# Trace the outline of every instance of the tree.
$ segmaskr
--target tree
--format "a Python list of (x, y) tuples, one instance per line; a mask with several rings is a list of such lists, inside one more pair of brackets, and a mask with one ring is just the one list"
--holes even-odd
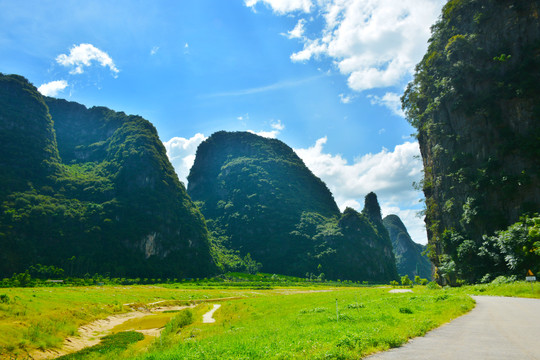
[(405, 275), (401, 277), (401, 284), (404, 286), (411, 286), (412, 284), (412, 282), (408, 276), (409, 275)]
[(243, 258), (245, 265), (246, 271), (250, 274), (257, 274), (257, 272), (261, 269), (262, 265), (262, 264), (252, 259), (250, 253), (249, 253)]

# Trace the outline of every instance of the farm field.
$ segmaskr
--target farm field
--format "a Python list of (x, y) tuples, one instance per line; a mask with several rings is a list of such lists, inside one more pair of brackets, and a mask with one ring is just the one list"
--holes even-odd
[[(390, 293), (391, 287), (331, 287), (327, 286), (262, 289), (246, 288), (196, 289), (191, 286), (133, 286), (6, 288), (0, 290), (0, 358), (7, 359), (46, 358), (65, 354), (57, 351), (67, 337), (77, 338), (80, 326), (115, 315), (160, 309), (145, 316), (128, 320), (100, 335), (111, 335), (94, 349), (88, 346), (84, 351), (63, 357), (65, 359), (108, 359), (112, 358), (165, 359), (264, 359), (317, 358), (352, 359), (400, 345), (412, 337), (418, 336), (474, 308), (474, 302), (468, 295), (441, 290), (431, 290), (425, 287), (415, 287), (412, 293)], [(214, 314), (215, 323), (202, 323), (202, 317), (218, 301), (221, 306)]]

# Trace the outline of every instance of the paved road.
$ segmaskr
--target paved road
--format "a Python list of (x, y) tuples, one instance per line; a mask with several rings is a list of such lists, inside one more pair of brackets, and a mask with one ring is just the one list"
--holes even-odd
[(426, 336), (414, 339), (402, 347), (371, 356), (365, 359), (374, 360), (419, 360), (423, 359), (452, 360), (514, 359), (525, 360), (531, 359), (540, 360), (540, 299), (510, 298), (504, 297), (474, 296), (477, 305), (471, 312), (435, 330), (429, 332)]

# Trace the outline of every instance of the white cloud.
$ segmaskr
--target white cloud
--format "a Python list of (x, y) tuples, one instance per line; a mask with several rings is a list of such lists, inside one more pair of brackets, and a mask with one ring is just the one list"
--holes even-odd
[(277, 130), (267, 131), (258, 131), (258, 132), (251, 130), (247, 130), (247, 131), (256, 135), (268, 138), (276, 138), (279, 133), (281, 133)]
[(112, 59), (107, 53), (97, 48), (91, 44), (81, 44), (79, 45), (74, 45), (70, 50), (69, 55), (63, 54), (57, 56), (56, 61), (60, 64), (67, 67), (71, 67), (70, 74), (82, 74), (84, 71), (84, 67), (91, 67), (93, 60), (103, 67), (108, 67), (116, 78), (119, 71)]
[(228, 91), (226, 92), (209, 94), (205, 96), (209, 98), (218, 97), (243, 96), (256, 94), (271, 91), (281, 90), (282, 89), (295, 87), (313, 81), (322, 77), (326, 76), (326, 74), (322, 74), (300, 79), (298, 79), (281, 81), (273, 84), (252, 88), (237, 90)]
[(245, 4), (252, 7), (260, 1), (272, 6), (273, 11), (281, 15), (297, 11), (309, 12), (315, 7), (315, 16), (310, 21), (316, 25), (322, 16), (324, 25), (318, 34), (309, 38), (304, 36), (304, 27), (306, 23), (300, 20), (295, 28), (289, 32), (289, 38), (299, 38), (303, 43), (303, 49), (291, 54), (291, 61), (304, 62), (313, 58), (318, 59), (324, 56), (330, 58), (335, 64), (341, 73), (348, 77), (348, 84), (351, 89), (358, 91), (399, 85), (404, 79), (412, 74), (415, 64), (419, 62), (427, 48), (427, 41), (430, 36), (430, 27), (437, 19), (446, 0), (318, 0), (315, 5), (308, 0), (245, 0)]
[(268, 131), (260, 131), (246, 130), (249, 132), (263, 137), (270, 138), (277, 138), (277, 137), (281, 132), (281, 131), (285, 129), (285, 125), (283, 124), (282, 124), (281, 120), (272, 120), (270, 123), (270, 127), (274, 130)]
[(312, 4), (311, 0), (245, 0), (245, 5), (254, 9), (255, 5), (260, 2), (272, 8), (274, 12), (281, 14), (285, 14), (290, 12), (301, 11), (307, 13), (309, 13), (313, 4)]
[(285, 129), (285, 126), (286, 125), (282, 124), (281, 120), (278, 119), (277, 121), (271, 121), (270, 125), (274, 130), (281, 131)]
[(390, 209), (398, 215), (407, 214), (407, 218), (403, 220), (408, 229), (415, 229), (414, 239), (419, 242), (427, 242), (425, 232), (417, 231), (423, 227), (421, 220), (410, 215), (418, 211), (419, 202), (423, 195), (412, 187), (412, 183), (420, 181), (422, 164), (418, 156), (420, 154), (418, 144), (414, 142), (407, 142), (396, 146), (392, 152), (383, 148), (381, 152), (374, 154), (368, 154), (358, 158), (350, 165), (341, 155), (334, 155), (324, 152), (323, 146), (327, 141), (326, 136), (316, 141), (315, 145), (306, 149), (295, 149), (296, 153), (300, 156), (313, 173), (325, 182), (333, 194), (336, 201), (342, 210), (347, 206), (352, 206), (361, 211), (365, 195), (372, 191), (376, 193), (383, 209)]
[(290, 39), (302, 39), (305, 31), (304, 25), (306, 24), (306, 20), (304, 19), (300, 19), (292, 30), (288, 31), (287, 34), (281, 34), (283, 35)]
[(159, 46), (155, 46), (151, 49), (150, 54), (151, 56), (152, 54), (152, 56), (156, 54), (160, 48)]
[(193, 165), (197, 148), (206, 138), (203, 134), (197, 132), (192, 138), (174, 137), (164, 143), (167, 153), (167, 155), (175, 170), (180, 180), (187, 186), (187, 177), (191, 168)]
[(340, 100), (341, 103), (345, 104), (349, 104), (352, 100), (355, 97), (350, 95), (339, 94)]
[(384, 106), (391, 110), (393, 114), (394, 114), (400, 117), (406, 117), (401, 107), (400, 95), (392, 92), (388, 92), (383, 96), (381, 97), (373, 95), (368, 95), (368, 99), (369, 98), (372, 105), (377, 105)]
[(53, 97), (58, 95), (58, 93), (65, 89), (68, 85), (68, 82), (64, 80), (55, 80), (57, 81), (52, 81), (48, 83), (42, 84), (42, 85), (38, 87), (38, 91), (43, 95), (45, 96), (49, 96)]

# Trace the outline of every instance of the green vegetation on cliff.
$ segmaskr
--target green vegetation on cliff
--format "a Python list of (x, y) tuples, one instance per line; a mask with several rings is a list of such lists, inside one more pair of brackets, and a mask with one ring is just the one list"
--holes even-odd
[(384, 225), (388, 231), (392, 244), (396, 260), (397, 269), (400, 276), (408, 275), (411, 280), (418, 276), (422, 278), (431, 279), (432, 275), (432, 265), (427, 256), (422, 253), (426, 250), (426, 247), (413, 241), (410, 236), (405, 226), (401, 220), (397, 215), (388, 215), (383, 220)]
[[(423, 188), (426, 198), (426, 219), (431, 257), (440, 274), (452, 283), (457, 280), (476, 281), (488, 273), (492, 275), (516, 273), (524, 277), (523, 268), (513, 268), (497, 262), (497, 256), (487, 255), (485, 248), (496, 249), (492, 235), (518, 221), (521, 215), (540, 211), (540, 83), (540, 1), (452, 0), (445, 5), (440, 19), (433, 27), (429, 47), (402, 99), (408, 119), (417, 130), (424, 166)], [(536, 258), (533, 271), (540, 271), (540, 258)], [(499, 248), (499, 255), (505, 257)]]
[(202, 216), (190, 200), (167, 158), (165, 149), (151, 123), (138, 116), (130, 116), (101, 107), (87, 108), (79, 104), (40, 96), (37, 89), (20, 76), (0, 74), (0, 204), (2, 211), (0, 218), (0, 274), (7, 276), (36, 264), (54, 265), (65, 269), (68, 276), (98, 273), (118, 276), (195, 277), (209, 274), (214, 271), (206, 225)]
[[(199, 205), (220, 248), (228, 248), (238, 252), (240, 256), (261, 263), (265, 272), (302, 276), (307, 274), (334, 279), (366, 280), (387, 281), (397, 277), (395, 263), (386, 231), (381, 232), (366, 216), (349, 209), (342, 216), (327, 186), (309, 170), (291, 148), (278, 140), (265, 138), (246, 132), (217, 132), (199, 146), (194, 164), (188, 178), (188, 193)], [(225, 261), (218, 259), (222, 266), (228, 266)], [(230, 259), (233, 255), (229, 250), (226, 254)]]

